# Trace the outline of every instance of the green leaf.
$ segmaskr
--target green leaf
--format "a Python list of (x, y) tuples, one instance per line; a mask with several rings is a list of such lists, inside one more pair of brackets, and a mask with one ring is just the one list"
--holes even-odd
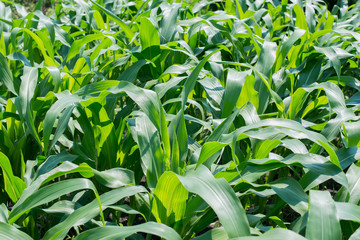
[(69, 61), (79, 53), (81, 48), (82, 47), (92, 41), (100, 39), (104, 39), (105, 36), (102, 34), (90, 34), (92, 35), (87, 35), (84, 37), (78, 40), (75, 40), (72, 44), (71, 46), (66, 60)]
[(360, 200), (360, 191), (359, 193), (360, 185), (360, 167), (355, 164), (352, 164), (347, 171), (346, 176), (348, 180), (349, 184), (349, 188), (343, 188), (341, 192), (340, 193), (340, 199), (343, 201), (347, 201), (351, 203), (358, 204)]
[(163, 150), (162, 150), (158, 131), (148, 118), (144, 115), (135, 118), (135, 123), (130, 122), (130, 129), (135, 141), (138, 143), (140, 151), (143, 171), (146, 176), (148, 184), (150, 188), (155, 188), (157, 182), (160, 177), (165, 170), (165, 162), (163, 158)]
[(69, 106), (63, 111), (58, 121), (57, 127), (54, 135), (48, 150), (49, 151), (52, 149), (58, 140), (67, 128), (69, 120), (75, 107), (76, 106)]
[(306, 230), (306, 238), (310, 240), (331, 239), (342, 239), (342, 236), (340, 224), (335, 204), (329, 192), (325, 191), (319, 191), (311, 190), (310, 192), (309, 213)]
[(294, 11), (296, 15), (295, 27), (296, 26), (301, 29), (308, 30), (308, 26), (306, 20), (305, 15), (302, 8), (297, 4), (295, 4), (293, 8)]
[[(255, 67), (259, 72), (263, 73), (266, 77), (270, 79), (272, 70), (272, 66), (273, 66), (276, 59), (276, 55), (277, 45), (276, 43), (272, 42), (265, 41), (261, 48), (261, 52), (259, 56), (259, 59)], [(260, 79), (259, 75), (256, 75), (255, 82), (255, 90), (256, 90), (260, 93), (259, 96), (259, 106), (258, 111), (259, 113), (263, 113), (265, 111), (268, 104), (270, 93), (271, 92), (267, 91), (267, 87), (264, 82)]]
[(356, 205), (352, 203), (346, 202), (335, 202), (338, 218), (341, 220), (346, 220), (359, 222), (360, 220), (360, 206)]
[(255, 159), (259, 159), (268, 157), (269, 153), (282, 142), (278, 139), (271, 140), (267, 139), (267, 140), (257, 144), (255, 149), (254, 150), (254, 157)]
[(314, 59), (312, 60), (307, 62), (307, 64), (304, 70), (302, 70), (299, 74), (299, 79), (297, 83), (297, 86), (300, 87), (306, 87), (311, 84), (317, 81), (319, 77), (322, 63), (322, 61), (318, 59)]
[(190, 171), (184, 176), (178, 176), (180, 181), (188, 191), (198, 195), (207, 202), (217, 215), (229, 238), (245, 236), (250, 236), (250, 227), (243, 208), (239, 200), (230, 186), (224, 179), (215, 179), (209, 170), (204, 166), (200, 165), (196, 171)]
[(218, 150), (214, 152), (212, 146), (220, 146), (222, 145), (217, 142), (221, 139), (221, 135), (224, 134), (228, 133), (229, 130), (235, 118), (239, 113), (242, 109), (236, 109), (230, 116), (221, 123), (207, 139), (206, 142), (202, 148), (200, 154), (197, 164), (197, 167), (202, 164), (205, 163), (204, 165), (208, 167), (214, 162), (217, 156), (218, 155), (216, 155), (212, 157), (213, 154), (219, 150), (218, 148)]
[(142, 59), (138, 61), (137, 61), (130, 66), (131, 67), (126, 68), (124, 72), (122, 72), (118, 79), (119, 80), (130, 82), (134, 82), (137, 78), (139, 72), (142, 67), (149, 63), (149, 62), (143, 59)]
[(118, 85), (116, 87), (108, 89), (108, 91), (114, 94), (116, 94), (120, 92), (126, 92), (127, 95), (135, 102), (139, 105), (142, 110), (147, 116), (151, 121), (157, 129), (160, 129), (160, 116), (159, 118), (160, 111), (159, 107), (158, 98), (155, 92), (146, 89), (140, 88), (131, 83), (123, 81), (120, 81)]
[(15, 103), (22, 119), (25, 121), (28, 128), (41, 148), (42, 144), (37, 132), (34, 122), (35, 122), (31, 104), (31, 100), (33, 99), (35, 93), (35, 89), (37, 85), (38, 77), (38, 68), (26, 67), (25, 65), (23, 75), (20, 80), (22, 80), (19, 92), (20, 99), (15, 101)]
[(0, 52), (0, 76), (2, 76), (0, 79), (2, 83), (6, 86), (8, 90), (12, 92), (15, 96), (17, 96), (19, 91), (20, 83), (18, 80), (19, 79), (14, 78), (12, 73), (8, 65), (8, 62), (5, 56)]
[(347, 122), (343, 123), (343, 130), (345, 139), (347, 143), (347, 147), (351, 147), (358, 146), (360, 145), (360, 122)]
[(179, 152), (179, 164), (180, 172), (184, 170), (186, 163), (188, 152), (188, 133), (187, 131), (185, 119), (183, 111), (181, 109), (178, 114), (176, 120), (175, 126), (176, 130), (176, 134), (177, 140)]
[(79, 235), (74, 239), (79, 240), (103, 240), (120, 239), (118, 238), (124, 239), (135, 233), (140, 232), (156, 235), (165, 239), (172, 240), (181, 240), (181, 237), (171, 228), (161, 223), (147, 222), (148, 223), (139, 224), (135, 226), (128, 226), (124, 227), (114, 226), (110, 226), (95, 228), (84, 232)]
[(224, 228), (216, 228), (212, 229), (199, 236), (194, 238), (194, 240), (210, 240), (208, 239), (215, 240), (227, 240), (229, 239), (227, 234)]
[(350, 236), (349, 240), (355, 240), (360, 239), (360, 228), (359, 228)]
[(294, 240), (307, 240), (304, 237), (290, 230), (279, 228), (274, 228), (265, 233), (260, 236), (256, 237), (249, 237), (231, 238), (230, 240), (275, 240), (291, 239)]
[(61, 93), (59, 97), (58, 95), (58, 100), (52, 105), (46, 114), (44, 121), (43, 134), (44, 149), (48, 155), (48, 149), (50, 140), (50, 136), (56, 119), (64, 109), (72, 105), (74, 105), (80, 101), (79, 97), (72, 95)]
[(177, 177), (175, 173), (171, 172), (166, 172), (162, 174), (158, 181), (155, 189), (153, 193), (153, 197), (152, 212), (158, 222), (171, 226), (176, 223), (181, 221), (184, 216), (186, 207), (186, 201), (188, 197), (188, 192), (183, 186)]
[(26, 185), (23, 180), (13, 175), (13, 173), (9, 159), (4, 154), (0, 152), (0, 166), (1, 168), (5, 186), (5, 190), (8, 195), (13, 202), (16, 203), (20, 197), (23, 191), (26, 187)]
[(308, 203), (307, 205), (308, 197), (298, 182), (292, 178), (284, 178), (269, 184), (271, 188), (275, 191), (277, 195), (285, 201), (292, 208), (297, 212), (302, 215), (306, 213), (308, 209)]
[(186, 103), (189, 95), (195, 86), (195, 84), (201, 71), (205, 64), (209, 59), (212, 55), (221, 50), (221, 48), (219, 48), (213, 51), (204, 58), (194, 69), (186, 80), (184, 84), (183, 89), (181, 93), (182, 103), (182, 108), (184, 109)]
[(227, 77), (225, 91), (223, 100), (223, 104), (222, 117), (224, 118), (229, 116), (232, 112), (236, 105), (237, 100), (238, 100), (246, 79), (246, 76), (250, 74), (250, 72), (249, 71), (241, 72), (236, 71), (232, 69), (229, 69)]
[(160, 24), (161, 30), (161, 43), (163, 44), (171, 41), (174, 35), (174, 32), (176, 28), (176, 22), (178, 15), (179, 8), (181, 7), (181, 4), (175, 3), (167, 5), (167, 6), (163, 12), (163, 17)]
[(95, 187), (91, 181), (87, 179), (70, 179), (68, 180), (64, 180), (44, 187), (38, 190), (31, 195), (20, 204), (14, 207), (10, 213), (9, 218), (9, 223), (13, 223), (22, 215), (33, 208), (49, 202), (63, 195), (76, 191), (84, 189), (88, 189), (92, 190), (95, 194), (98, 203), (101, 208), (100, 200), (97, 191)]
[(89, 0), (94, 4), (93, 7), (95, 8), (100, 12), (102, 12), (106, 14), (109, 18), (117, 23), (122, 29), (125, 33), (129, 40), (131, 41), (133, 40), (136, 45), (138, 45), (138, 43), (136, 39), (133, 39), (134, 38), (134, 34), (133, 32), (123, 21), (110, 11), (100, 5), (94, 1), (93, 0)]
[[(252, 159), (247, 162), (249, 163), (257, 165), (257, 168), (262, 168), (267, 169), (266, 165), (269, 164), (268, 168), (278, 168), (283, 164), (290, 165), (295, 165), (299, 164), (309, 169), (319, 175), (327, 176), (332, 178), (339, 183), (345, 186), (349, 185), (347, 180), (340, 168), (339, 168), (327, 159), (320, 155), (313, 154), (307, 153), (309, 154), (292, 154), (281, 160), (277, 159)], [(280, 166), (279, 165), (280, 162)]]
[(153, 24), (148, 18), (142, 17), (140, 23), (140, 30), (139, 28), (140, 34), (140, 39), (142, 50), (143, 55), (144, 54), (145, 58), (151, 60), (158, 56), (160, 53), (160, 39), (159, 34), (157, 30), (154, 26)]
[[(317, 173), (310, 171), (311, 172), (307, 172), (300, 180), (299, 183), (304, 187), (305, 191), (307, 191), (316, 186), (326, 181), (332, 177), (329, 175), (325, 175), (322, 173)], [(342, 148), (336, 152), (337, 155), (340, 161), (341, 166), (344, 170), (345, 169), (349, 166), (354, 162), (355, 162), (358, 155), (357, 151), (358, 149), (354, 147), (352, 148)], [(347, 176), (347, 182), (348, 180), (347, 187), (345, 188), (349, 188), (351, 186), (351, 182), (349, 178)], [(343, 193), (345, 193), (345, 191), (339, 191), (338, 194)], [(344, 199), (346, 199), (346, 195), (345, 194)], [(342, 195), (341, 198), (342, 200)]]
[[(285, 58), (296, 41), (305, 34), (306, 31), (302, 29), (296, 29), (291, 35), (280, 47), (279, 54), (278, 52), (277, 58), (275, 64), (275, 71), (273, 72), (277, 72), (280, 69), (283, 64)], [(303, 13), (301, 9), (299, 10)]]
[(6, 240), (12, 240), (16, 239), (27, 240), (32, 240), (32, 238), (25, 233), (19, 230), (13, 226), (9, 224), (1, 222), (0, 223), (0, 233), (1, 239)]
[(272, 42), (265, 41), (262, 46), (261, 51), (259, 58), (255, 67), (258, 71), (262, 73), (266, 76), (269, 77), (271, 72), (271, 70), (276, 58), (276, 53), (277, 47), (276, 43)]
[(337, 75), (339, 79), (340, 78), (341, 72), (341, 62), (339, 56), (333, 47), (318, 47), (314, 46), (315, 50), (320, 53), (324, 54), (329, 60), (335, 71)]
[[(287, 129), (294, 130), (299, 133), (303, 133), (304, 137), (320, 145), (327, 151), (330, 156), (331, 162), (341, 169), (341, 166), (335, 152), (329, 144), (326, 138), (322, 135), (312, 131), (306, 129), (298, 123), (294, 121), (283, 119), (269, 119), (265, 120), (262, 120), (239, 128), (231, 133), (226, 135), (222, 135), (220, 141), (214, 143), (212, 142), (206, 142), (203, 146), (207, 151), (203, 150), (204, 157), (200, 155), (199, 159), (206, 159), (218, 151), (225, 146), (229, 145), (231, 143), (235, 140), (240, 140), (246, 136), (246, 132), (254, 129), (262, 128), (266, 126), (270, 127), (271, 126), (283, 128), (282, 131), (291, 134), (291, 131), (287, 131)], [(260, 132), (258, 135), (260, 138), (263, 134)]]
[(252, 75), (247, 75), (245, 79), (245, 82), (241, 90), (241, 92), (239, 98), (237, 99), (236, 106), (238, 108), (240, 108), (249, 102), (257, 109), (259, 108), (259, 94), (255, 89), (255, 77)]
[(75, 92), (74, 95), (80, 96), (84, 96), (102, 92), (103, 91), (109, 88), (119, 85), (119, 81), (115, 80), (104, 80), (106, 81), (102, 81), (89, 84), (86, 85)]
[(222, 101), (224, 93), (224, 89), (216, 77), (207, 77), (199, 81), (199, 82), (203, 87), (206, 93), (208, 100), (209, 101), (215, 105), (213, 106), (221, 106)]
[[(77, 209), (65, 219), (65, 220), (49, 229), (45, 234), (43, 240), (56, 239), (64, 239), (69, 231), (72, 227), (77, 226), (84, 224), (89, 221), (93, 218), (99, 215), (102, 211), (98, 204), (97, 200), (94, 200), (84, 206)], [(116, 203), (122, 199), (126, 197), (131, 196), (135, 194), (148, 191), (142, 186), (133, 186), (129, 187), (124, 187), (106, 192), (100, 196), (100, 201), (105, 211), (106, 207)]]
[(129, 169), (117, 168), (113, 168), (108, 170), (102, 171), (98, 171), (94, 169), (91, 170), (94, 172), (95, 178), (98, 181), (103, 185), (110, 188), (117, 188), (132, 184), (134, 184), (135, 180), (134, 176), (134, 172)]
[[(50, 47), (52, 46), (47, 46), (48, 48), (45, 47), (44, 43), (40, 37), (28, 29), (26, 28), (22, 28), (24, 29), (17, 29), (26, 33), (36, 42), (37, 46), (40, 50), (44, 58), (45, 62), (48, 66), (56, 66), (56, 68), (59, 64), (58, 63), (54, 61), (54, 59), (48, 56), (46, 52), (52, 53), (53, 51), (54, 50)], [(12, 30), (14, 31), (16, 28)]]

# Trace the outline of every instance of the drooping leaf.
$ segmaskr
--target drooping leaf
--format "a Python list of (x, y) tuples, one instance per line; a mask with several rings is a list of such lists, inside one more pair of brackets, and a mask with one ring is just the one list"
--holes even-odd
[(250, 228), (243, 207), (228, 183), (223, 179), (215, 179), (209, 170), (201, 164), (196, 171), (193, 171), (184, 176), (178, 176), (180, 181), (188, 191), (197, 194), (207, 202), (217, 215), (229, 238), (245, 236), (250, 235)]
[(180, 240), (181, 238), (174, 230), (161, 223), (148, 222), (134, 226), (121, 227), (117, 226), (108, 226), (97, 228), (90, 230), (84, 232), (76, 237), (77, 240), (86, 239), (92, 240), (103, 239), (119, 239), (119, 237), (123, 239), (135, 233), (140, 232), (147, 233), (159, 236), (165, 239), (169, 239)]
[(1, 222), (0, 223), (0, 235), (2, 239), (7, 240), (21, 239), (26, 240), (32, 240), (32, 238), (25, 233), (19, 230), (13, 226), (9, 224)]

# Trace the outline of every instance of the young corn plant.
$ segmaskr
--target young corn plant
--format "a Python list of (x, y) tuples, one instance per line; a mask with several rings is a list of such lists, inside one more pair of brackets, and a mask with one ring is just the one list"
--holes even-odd
[(360, 73), (360, 2), (340, 1), (330, 7), (322, 0), (245, 1), (235, 0), (158, 1), (96, 0), (68, 0), (50, 1), (51, 8), (41, 0), (31, 9), (9, 1), (1, 0), (0, 6), (0, 234), (3, 239), (198, 239), (264, 239), (335, 239), (360, 239), (359, 153), (360, 139), (359, 107)]

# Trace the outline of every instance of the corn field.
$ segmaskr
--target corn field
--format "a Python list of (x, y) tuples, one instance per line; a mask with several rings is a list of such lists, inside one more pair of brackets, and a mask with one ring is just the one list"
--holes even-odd
[(360, 1), (334, 1), (330, 8), (324, 0), (193, 0), (184, 1), (162, 0), (38, 0), (29, 5), (7, 0), (0, 0), (0, 239), (9, 240), (53, 239), (100, 240), (122, 239), (139, 240), (161, 239), (176, 240), (285, 240), (321, 240), (360, 239), (360, 80)]

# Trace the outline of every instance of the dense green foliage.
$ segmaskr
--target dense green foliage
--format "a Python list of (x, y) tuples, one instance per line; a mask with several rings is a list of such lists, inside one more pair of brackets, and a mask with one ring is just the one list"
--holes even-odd
[(199, 239), (327, 239), (360, 239), (360, 167), (358, 163), (360, 140), (359, 106), (360, 72), (360, 1), (353, 6), (342, 0), (329, 11), (324, 1), (318, 0), (271, 1), (267, 0), (185, 1), (68, 0), (50, 1), (54, 8), (48, 11), (40, 0), (31, 13), (22, 5), (2, 0), (0, 9), (0, 239)]

